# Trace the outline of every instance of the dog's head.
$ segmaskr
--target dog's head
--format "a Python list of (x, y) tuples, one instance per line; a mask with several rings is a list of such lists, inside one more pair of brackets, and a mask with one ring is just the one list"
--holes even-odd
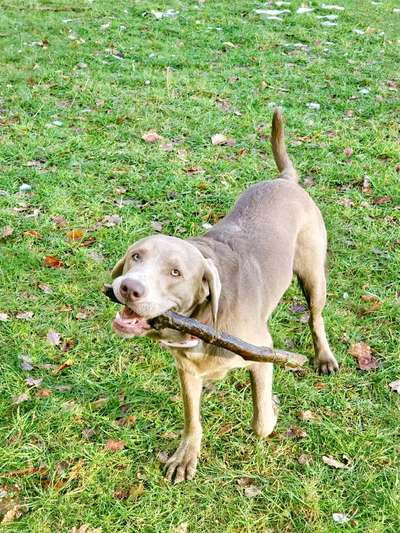
[(124, 305), (123, 310), (117, 314), (113, 322), (113, 328), (118, 334), (127, 337), (147, 335), (152, 329), (147, 321), (169, 310), (173, 310), (188, 317), (200, 305), (209, 300), (213, 321), (216, 322), (221, 286), (218, 272), (212, 260), (204, 258), (200, 251), (191, 243), (174, 237), (158, 235), (142, 239), (130, 246), (124, 257), (118, 261), (112, 271), (113, 283), (104, 291), (111, 299)]

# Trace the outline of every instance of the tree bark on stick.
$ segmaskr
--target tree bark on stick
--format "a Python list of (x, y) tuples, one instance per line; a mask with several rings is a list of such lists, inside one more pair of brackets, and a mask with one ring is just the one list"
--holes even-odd
[(269, 362), (290, 367), (296, 367), (303, 366), (307, 359), (304, 355), (272, 348), (255, 346), (225, 332), (219, 331), (207, 324), (204, 324), (195, 319), (178, 314), (172, 311), (168, 311), (163, 314), (148, 321), (150, 325), (157, 330), (169, 328), (197, 337), (207, 343), (230, 351), (239, 355), (245, 360), (257, 362)]

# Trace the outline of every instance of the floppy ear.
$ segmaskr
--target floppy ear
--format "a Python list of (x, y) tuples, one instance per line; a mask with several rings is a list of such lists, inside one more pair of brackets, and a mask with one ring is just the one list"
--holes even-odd
[(211, 259), (205, 259), (205, 267), (204, 278), (208, 285), (210, 298), (211, 300), (212, 316), (214, 324), (216, 323), (218, 311), (220, 297), (221, 291), (221, 284), (219, 274), (217, 269), (214, 263)]
[(116, 263), (111, 272), (111, 277), (114, 279), (122, 274), (125, 261), (125, 256), (122, 258)]

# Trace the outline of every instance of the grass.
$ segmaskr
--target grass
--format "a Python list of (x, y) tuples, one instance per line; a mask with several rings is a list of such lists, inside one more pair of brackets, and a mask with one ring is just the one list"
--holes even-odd
[[(1, 508), (10, 496), (26, 506), (24, 515), (2, 526), (6, 531), (63, 532), (87, 524), (104, 532), (169, 532), (186, 522), (190, 532), (396, 532), (400, 531), (399, 396), (389, 390), (388, 383), (400, 378), (399, 343), (399, 250), (398, 95), (398, 39), (400, 20), (395, 0), (376, 5), (366, 1), (342, 0), (337, 26), (322, 26), (316, 15), (329, 14), (312, 1), (315, 13), (299, 15), (294, 12), (301, 2), (294, 0), (283, 22), (268, 20), (254, 12), (261, 2), (122, 1), (1, 0), (1, 76), (0, 215), (0, 228), (11, 225), (14, 233), (1, 241), (1, 312), (9, 314), (9, 321), (1, 322), (0, 463)], [(247, 374), (234, 372), (203, 398), (204, 437), (201, 462), (195, 481), (175, 487), (164, 480), (157, 452), (175, 450), (182, 421), (179, 389), (171, 356), (147, 339), (127, 342), (112, 334), (109, 324), (116, 308), (99, 293), (110, 269), (129, 243), (153, 232), (150, 222), (162, 222), (164, 233), (185, 237), (201, 233), (204, 222), (212, 223), (226, 212), (242, 189), (257, 181), (277, 175), (266, 139), (274, 104), (284, 106), (290, 152), (309, 191), (322, 210), (329, 231), (329, 297), (325, 315), (331, 345), (342, 366), (339, 375), (322, 379), (311, 371), (298, 375), (277, 368), (274, 389), (282, 404), (276, 434), (263, 443), (250, 433), (251, 401)], [(300, 352), (312, 354), (311, 334), (289, 305), (303, 302), (299, 289), (293, 285), (272, 318), (271, 327), (276, 346), (291, 345)], [(360, 372), (347, 349), (359, 340), (368, 343), (382, 364), (377, 372)], [(77, 342), (67, 353), (45, 341), (49, 329)], [(153, 129), (174, 145), (170, 152), (141, 140), (142, 134)], [(247, 475), (263, 490), (256, 498), (246, 498), (237, 480)], [(68, 232), (79, 228), (97, 239), (90, 248), (68, 238)], [(41, 378), (50, 395), (42, 398), (24, 382), (28, 374)], [(335, 470), (322, 463), (323, 454), (350, 461), (349, 469)], [(123, 218), (121, 224), (89, 231), (101, 217), (116, 214)], [(213, 146), (209, 138), (219, 132), (236, 139), (236, 147)], [(375, 294), (383, 304), (371, 314), (361, 295)], [(69, 359), (74, 363), (56, 375), (39, 366), (46, 363), (58, 365)], [(286, 430), (299, 425), (308, 432), (304, 439), (287, 439)], [(299, 421), (299, 411), (310, 409), (321, 419), (313, 424)], [(178, 17), (156, 20), (151, 9), (180, 11)], [(125, 442), (125, 449), (113, 453), (104, 449), (108, 438)], [(42, 261), (47, 254), (61, 258), (63, 268), (47, 268)], [(21, 354), (28, 354), (36, 367), (31, 373), (20, 369)], [(9, 478), (6, 473), (30, 467), (43, 467), (42, 471)], [(347, 524), (335, 524), (331, 514), (338, 512), (354, 517)], [(123, 413), (137, 417), (131, 426), (117, 424)], [(63, 214), (67, 226), (58, 229), (51, 217)], [(17, 320), (16, 312), (33, 311), (32, 320)], [(13, 406), (13, 398), (28, 392), (29, 400)], [(362, 192), (363, 178), (370, 176), (370, 191)], [(297, 462), (301, 453), (310, 456), (308, 465)], [(19, 193), (21, 183), (32, 185), (31, 192)], [(45, 294), (37, 284), (48, 284), (53, 292)], [(228, 101), (232, 110), (223, 111), (219, 100)], [(307, 108), (310, 102), (320, 103), (320, 111)], [(87, 439), (81, 432), (89, 428), (95, 433)], [(190, 167), (200, 167), (204, 172), (188, 173)], [(347, 147), (354, 149), (351, 158), (343, 154)], [(25, 234), (34, 229), (41, 239)], [(391, 197), (380, 206), (375, 199)]]

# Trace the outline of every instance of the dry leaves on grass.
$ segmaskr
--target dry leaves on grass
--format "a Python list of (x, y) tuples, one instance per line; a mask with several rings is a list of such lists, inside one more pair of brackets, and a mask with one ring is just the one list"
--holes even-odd
[(79, 229), (75, 229), (68, 232), (67, 233), (67, 238), (71, 241), (81, 240), (82, 239), (84, 235), (84, 231)]
[(94, 528), (90, 525), (88, 524), (83, 524), (80, 526), (75, 526), (71, 529), (71, 533), (100, 533), (102, 532), (102, 528)]
[(22, 320), (30, 320), (33, 318), (34, 314), (32, 311), (21, 311), (16, 314), (16, 318)]
[(12, 403), (12, 405), (18, 405), (24, 402), (29, 400), (30, 398), (28, 393), (21, 393), (21, 394), (13, 398)]
[(114, 452), (119, 451), (120, 451), (125, 448), (125, 444), (124, 442), (120, 440), (108, 439), (105, 445), (106, 450)]
[(55, 256), (49, 255), (44, 257), (44, 262), (45, 266), (52, 268), (59, 268), (63, 267), (63, 262), (58, 258)]
[(183, 522), (176, 527), (172, 529), (170, 533), (188, 533), (189, 531), (189, 526), (187, 522)]
[(43, 381), (43, 378), (33, 378), (32, 376), (28, 376), (25, 380), (25, 382), (28, 386), (33, 387), (40, 387)]
[(255, 484), (253, 479), (249, 477), (244, 477), (237, 480), (237, 484), (242, 487), (244, 487), (244, 495), (249, 498), (252, 498), (258, 496), (262, 491), (261, 487)]
[(343, 152), (345, 157), (347, 158), (351, 158), (353, 154), (353, 149), (350, 147), (346, 147)]
[(34, 230), (28, 230), (23, 233), (23, 234), (25, 237), (29, 237), (37, 239), (42, 239), (42, 237), (40, 233), (38, 231)]
[(373, 205), (384, 205), (391, 202), (392, 201), (392, 197), (385, 195), (387, 196), (378, 197), (376, 198), (372, 201)]
[(371, 348), (367, 343), (363, 342), (359, 342), (352, 345), (349, 350), (350, 355), (357, 359), (358, 367), (361, 370), (365, 371), (374, 370), (378, 368), (378, 363), (377, 359), (372, 356), (372, 352)]
[(400, 379), (395, 381), (394, 381), (390, 383), (389, 382), (389, 386), (393, 392), (400, 394)]
[(161, 451), (157, 453), (157, 456), (156, 456), (160, 463), (164, 464), (168, 461), (169, 457), (169, 456), (168, 452), (164, 451)]
[(150, 131), (142, 135), (142, 140), (146, 141), (144, 142), (153, 143), (158, 142), (162, 140), (162, 138), (159, 134), (154, 131)]
[(222, 134), (216, 134), (211, 137), (211, 141), (213, 145), (229, 146), (233, 146), (236, 144), (234, 139), (233, 138), (229, 138)]
[(61, 337), (59, 333), (53, 330), (50, 330), (47, 334), (46, 338), (49, 343), (54, 346), (58, 346), (59, 345), (61, 341)]
[(337, 460), (331, 456), (322, 456), (322, 459), (325, 464), (333, 468), (338, 469), (348, 469), (349, 465)]
[(2, 230), (0, 238), (4, 239), (11, 236), (13, 234), (14, 230), (11, 226), (5, 226)]
[(67, 224), (67, 222), (64, 216), (60, 215), (56, 215), (49, 218), (52, 220), (52, 221), (59, 229), (65, 227)]
[(56, 375), (63, 371), (64, 369), (68, 368), (74, 364), (74, 360), (72, 359), (67, 359), (66, 361), (54, 369), (53, 368), (52, 375)]
[(289, 438), (303, 438), (307, 437), (307, 432), (305, 431), (301, 428), (297, 426), (293, 426), (287, 430), (286, 435)]
[(317, 421), (321, 418), (319, 416), (315, 414), (310, 410), (300, 411), (299, 418), (302, 420), (306, 422), (310, 422)]

